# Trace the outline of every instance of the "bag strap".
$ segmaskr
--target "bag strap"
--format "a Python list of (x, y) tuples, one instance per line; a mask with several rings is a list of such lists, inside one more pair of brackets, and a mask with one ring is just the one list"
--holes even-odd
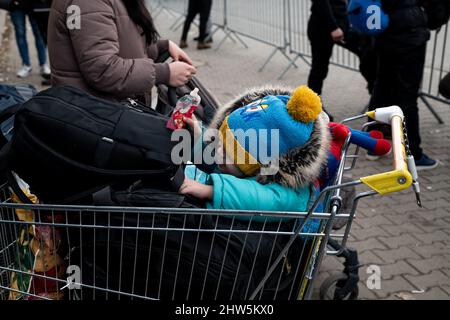
[(20, 108), (22, 107), (22, 103), (17, 103), (19, 104), (15, 104), (7, 108), (0, 112), (0, 124), (2, 123), (11, 117), (15, 115)]
[[(100, 205), (102, 206), (109, 205), (113, 206), (116, 205), (111, 196), (112, 192), (112, 186), (108, 185), (96, 189), (93, 193), (92, 190), (85, 192), (83, 196), (92, 195), (93, 205)], [(171, 187), (173, 191), (178, 192), (185, 179), (184, 166), (180, 166), (179, 168), (171, 180)], [(79, 196), (78, 194), (78, 198), (82, 198)]]
[(89, 196), (94, 197), (96, 193), (106, 188), (110, 188), (110, 186), (108, 185), (101, 185), (77, 194), (64, 199), (65, 200), (59, 201), (58, 200), (58, 204), (66, 205), (70, 205), (77, 201)]
[(99, 206), (103, 206), (108, 205), (114, 206), (115, 204), (111, 196), (111, 190), (112, 190), (110, 186), (107, 186), (102, 189), (92, 194), (93, 205)]
[(184, 182), (185, 178), (185, 167), (184, 165), (180, 165), (174, 176), (171, 179), (171, 187), (174, 191), (178, 192)]
[[(0, 125), (10, 118), (13, 117), (22, 106), (23, 105), (19, 103), (11, 106), (0, 112)], [(0, 129), (0, 147), (4, 146), (9, 142), (4, 134)]]

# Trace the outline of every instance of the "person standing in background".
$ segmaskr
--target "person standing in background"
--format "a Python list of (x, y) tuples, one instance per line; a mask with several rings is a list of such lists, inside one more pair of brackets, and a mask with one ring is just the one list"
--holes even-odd
[[(49, 19), (50, 9), (51, 11), (52, 0), (32, 0), (33, 6), (32, 14), (37, 23), (37, 24), (42, 36), (42, 38), (46, 46), (47, 46), (48, 23)], [(50, 73), (42, 75), (44, 79), (42, 82), (42, 85), (50, 86), (51, 84), (50, 78), (51, 78)]]
[(209, 19), (212, 6), (212, 0), (189, 0), (188, 11), (184, 26), (180, 43), (180, 48), (188, 48), (187, 39), (188, 33), (191, 25), (197, 14), (201, 15), (200, 16), (199, 34), (198, 41), (197, 49), (201, 50), (211, 48), (211, 43), (206, 41), (207, 33), (207, 24)]
[(375, 46), (378, 59), (378, 70), (374, 88), (370, 103), (370, 110), (393, 105), (399, 105), (404, 112), (410, 147), (418, 170), (434, 169), (438, 166), (438, 162), (424, 154), (420, 146), (421, 140), (419, 128), (418, 97), (423, 74), (426, 52), (426, 44), (430, 37), (430, 32), (427, 25), (427, 16), (416, 0), (381, 0), (383, 11), (389, 15), (390, 20), (388, 28), (376, 38)]
[(321, 95), (324, 81), (328, 73), (329, 63), (332, 53), (334, 45), (337, 44), (349, 50), (357, 55), (360, 60), (360, 70), (362, 75), (367, 81), (369, 93), (371, 92), (374, 84), (376, 69), (376, 61), (372, 52), (372, 47), (373, 37), (359, 34), (351, 29), (347, 13), (347, 0), (312, 0), (311, 13), (308, 25), (307, 33), (311, 45), (312, 55), (311, 67), (308, 79), (308, 86), (319, 95)]
[(50, 68), (47, 62), (47, 55), (46, 42), (40, 29), (38, 23), (33, 14), (32, 9), (32, 5), (30, 1), (22, 0), (15, 0), (10, 13), (12, 22), (14, 26), (16, 37), (16, 41), (22, 61), (22, 68), (17, 72), (17, 76), (21, 78), (26, 78), (31, 74), (32, 70), (27, 39), (26, 18), (28, 17), (34, 35), (40, 68), (40, 72), (43, 77), (50, 77)]
[(32, 12), (32, 14), (37, 23), (43, 39), (45, 43), (46, 46), (47, 44), (48, 23), (52, 2), (52, 0), (32, 0), (33, 7)]

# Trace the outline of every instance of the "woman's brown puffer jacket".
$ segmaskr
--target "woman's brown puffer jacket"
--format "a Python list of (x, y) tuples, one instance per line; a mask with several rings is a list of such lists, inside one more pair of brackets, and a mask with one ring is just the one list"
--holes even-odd
[[(131, 20), (124, 5), (121, 0), (59, 0), (53, 2), (49, 23), (48, 43), (53, 85), (71, 85), (85, 90), (99, 97), (114, 100), (119, 100), (129, 97), (145, 96), (146, 103), (150, 103), (150, 95), (152, 87), (159, 84), (165, 84), (169, 82), (170, 73), (168, 64), (154, 63), (154, 59), (168, 50), (169, 42), (165, 40), (161, 40), (152, 45), (148, 46), (140, 28)], [(79, 28), (74, 28), (76, 19), (70, 19), (75, 11), (70, 10), (78, 7), (80, 11)]]

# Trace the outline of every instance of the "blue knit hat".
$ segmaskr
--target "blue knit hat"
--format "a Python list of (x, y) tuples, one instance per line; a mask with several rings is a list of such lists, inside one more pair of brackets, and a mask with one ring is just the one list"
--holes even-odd
[[(319, 96), (306, 86), (301, 86), (295, 90), (291, 96), (268, 96), (236, 110), (225, 119), (220, 128), (221, 136), (225, 151), (244, 174), (248, 176), (253, 176), (258, 172), (262, 165), (267, 163), (286, 154), (289, 150), (303, 146), (309, 139), (314, 127), (314, 122), (322, 111), (322, 104)], [(278, 147), (272, 150), (272, 146)]]

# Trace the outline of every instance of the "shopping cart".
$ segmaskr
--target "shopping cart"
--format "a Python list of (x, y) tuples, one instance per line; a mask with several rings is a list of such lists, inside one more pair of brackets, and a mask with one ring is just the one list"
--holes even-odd
[[(6, 184), (1, 189), (0, 220), (0, 299), (143, 299), (147, 300), (198, 299), (208, 300), (223, 299), (312, 299), (313, 285), (325, 254), (346, 258), (344, 272), (325, 281), (320, 291), (322, 298), (341, 299), (356, 299), (358, 294), (357, 284), (359, 263), (355, 250), (347, 248), (347, 241), (360, 199), (401, 191), (413, 186), (418, 198), (419, 190), (418, 179), (404, 130), (403, 113), (399, 107), (389, 107), (345, 120), (346, 123), (368, 116), (377, 121), (390, 124), (392, 129), (393, 170), (343, 183), (343, 174), (353, 169), (357, 163), (359, 149), (351, 150), (348, 136), (342, 150), (342, 159), (334, 183), (317, 193), (312, 199), (308, 212), (282, 212), (222, 211), (190, 208), (151, 208), (68, 206), (42, 204), (28, 205), (14, 203), (10, 190)], [(368, 190), (356, 194), (348, 211), (342, 211), (342, 191), (359, 185)], [(333, 231), (333, 223), (338, 219), (343, 219), (347, 222), (343, 232)]]

